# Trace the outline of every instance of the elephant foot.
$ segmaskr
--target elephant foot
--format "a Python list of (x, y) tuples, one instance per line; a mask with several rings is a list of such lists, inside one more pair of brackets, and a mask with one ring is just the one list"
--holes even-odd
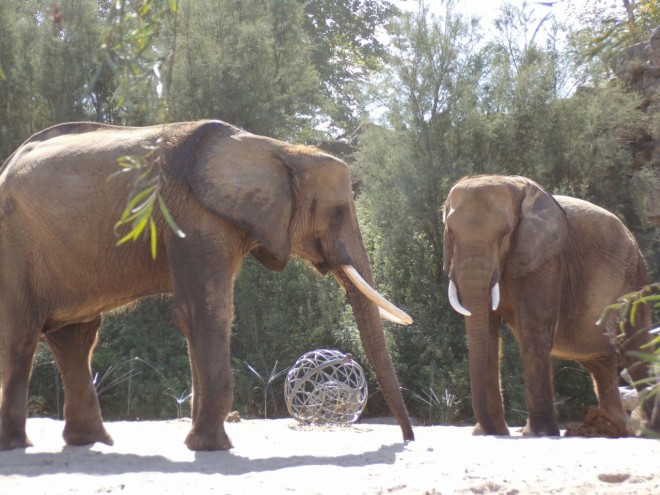
[(528, 419), (526, 426), (522, 429), (522, 436), (529, 437), (556, 437), (560, 436), (560, 431), (558, 425), (553, 421), (536, 421), (532, 422)]
[(203, 433), (197, 432), (193, 429), (188, 435), (185, 441), (185, 443), (190, 450), (195, 451), (205, 451), (228, 450), (234, 447), (232, 443), (222, 426), (221, 429), (214, 435), (210, 435), (207, 433)]
[(485, 431), (481, 425), (478, 422), (474, 427), (472, 432), (473, 436), (483, 436), (488, 435), (505, 436), (509, 436), (510, 434), (509, 430), (506, 424), (500, 425), (496, 425), (494, 432), (490, 433)]
[(114, 444), (112, 437), (108, 434), (103, 425), (91, 428), (86, 428), (78, 426), (73, 426), (66, 424), (63, 434), (63, 437), (67, 445), (74, 446), (79, 446), (90, 445), (99, 442), (111, 446)]
[(23, 449), (34, 446), (29, 440), (24, 432), (21, 433), (6, 435), (0, 435), (0, 451), (3, 451), (15, 449)]

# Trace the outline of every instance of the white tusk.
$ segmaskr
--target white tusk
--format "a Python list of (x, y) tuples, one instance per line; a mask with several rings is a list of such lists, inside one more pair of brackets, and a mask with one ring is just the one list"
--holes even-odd
[(491, 292), (492, 306), (491, 306), (493, 311), (497, 310), (500, 300), (500, 291), (499, 284), (498, 282), (492, 287)]
[(413, 320), (404, 320), (396, 316), (391, 313), (380, 307), (378, 307), (379, 313), (381, 318), (397, 324), (404, 325), (409, 325)]
[(368, 284), (357, 271), (353, 266), (343, 264), (340, 268), (356, 287), (370, 300), (379, 307), (381, 317), (402, 325), (410, 325), (413, 321), (410, 316), (387, 300)]
[(471, 312), (462, 306), (458, 299), (457, 289), (452, 279), (450, 278), (448, 290), (448, 295), (450, 303), (453, 309), (459, 313), (465, 316), (471, 316)]

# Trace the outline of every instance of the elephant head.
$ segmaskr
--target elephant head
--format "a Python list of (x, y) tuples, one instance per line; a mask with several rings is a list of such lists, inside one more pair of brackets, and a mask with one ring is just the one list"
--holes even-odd
[(196, 197), (207, 207), (226, 220), (245, 229), (253, 240), (250, 251), (264, 266), (277, 271), (283, 269), (289, 258), (295, 256), (304, 259), (322, 274), (332, 273), (346, 292), (353, 310), (366, 354), (377, 376), (387, 403), (401, 425), (405, 440), (413, 439), (413, 434), (387, 349), (380, 317), (405, 325), (412, 323), (411, 318), (375, 291), (371, 267), (359, 228), (349, 171), (345, 163), (313, 147), (289, 145), (279, 141), (237, 130), (219, 139), (210, 139), (208, 144), (198, 147), (196, 164), (188, 173), (187, 181)]
[[(500, 300), (500, 282), (504, 277), (515, 278), (523, 277), (537, 270), (563, 250), (568, 238), (568, 225), (564, 211), (554, 198), (533, 181), (520, 177), (500, 177), (486, 176), (466, 179), (458, 182), (449, 193), (444, 206), (444, 270), (449, 276), (448, 294), (451, 305), (456, 311), (465, 316), (468, 344), (473, 406), (479, 424), (486, 433), (506, 433), (502, 417), (498, 427), (492, 417), (497, 400), (487, 382), (494, 376), (492, 369), (497, 365), (492, 349), (497, 346), (495, 333), (499, 326), (499, 316), (508, 310), (500, 306), (509, 302)], [(500, 387), (498, 382), (490, 387)]]

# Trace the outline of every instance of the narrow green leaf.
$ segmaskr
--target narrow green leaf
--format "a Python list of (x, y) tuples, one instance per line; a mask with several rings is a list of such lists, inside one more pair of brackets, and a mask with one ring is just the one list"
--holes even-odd
[(169, 226), (174, 232), (177, 236), (181, 238), (185, 238), (186, 234), (179, 228), (174, 219), (170, 213), (164, 201), (160, 195), (158, 195), (159, 208)]
[(144, 232), (149, 220), (151, 216), (151, 212), (147, 210), (143, 210), (138, 218), (135, 219), (132, 224), (134, 235), (135, 240)]
[(6, 80), (7, 78), (3, 70), (1, 64), (0, 66), (0, 80)]
[(131, 155), (124, 155), (117, 158), (117, 162), (120, 167), (125, 168), (138, 168), (142, 166), (144, 161), (143, 157)]
[(132, 230), (122, 238), (116, 243), (116, 246), (120, 246), (120, 245), (124, 244), (130, 240), (135, 240), (134, 232), (136, 231)]
[(630, 311), (629, 319), (630, 323), (633, 327), (635, 326), (637, 310), (638, 305), (639, 301), (637, 301), (632, 304), (632, 307)]
[(133, 222), (139, 217), (143, 215), (143, 212), (138, 212), (125, 218), (121, 219), (115, 223), (114, 230), (116, 231), (122, 227)]
[(106, 178), (106, 182), (112, 181), (111, 180), (115, 177), (121, 175), (128, 172), (132, 172), (133, 170), (129, 168), (123, 168), (111, 174)]
[(145, 199), (142, 203), (138, 205), (131, 210), (131, 213), (138, 213), (148, 208), (152, 209), (153, 210), (154, 201), (155, 202), (156, 193), (155, 191)]
[(145, 189), (139, 193), (134, 196), (128, 203), (125, 208), (120, 219), (124, 220), (134, 212), (136, 207), (146, 198), (154, 191), (156, 186), (152, 186)]
[(156, 260), (157, 252), (157, 234), (156, 225), (152, 216), (149, 217), (150, 231), (151, 251), (152, 259)]

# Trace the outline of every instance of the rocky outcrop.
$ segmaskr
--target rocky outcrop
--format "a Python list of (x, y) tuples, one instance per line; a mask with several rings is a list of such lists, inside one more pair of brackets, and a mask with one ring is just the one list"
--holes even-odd
[(632, 152), (636, 171), (633, 178), (637, 190), (642, 191), (643, 201), (642, 208), (646, 219), (651, 226), (660, 227), (660, 124), (660, 55), (660, 25), (652, 31), (647, 42), (634, 45), (627, 50), (617, 64), (616, 74), (619, 79), (624, 82), (629, 89), (643, 96), (642, 107), (647, 115), (647, 122), (643, 123), (636, 132), (626, 133), (626, 144)]

